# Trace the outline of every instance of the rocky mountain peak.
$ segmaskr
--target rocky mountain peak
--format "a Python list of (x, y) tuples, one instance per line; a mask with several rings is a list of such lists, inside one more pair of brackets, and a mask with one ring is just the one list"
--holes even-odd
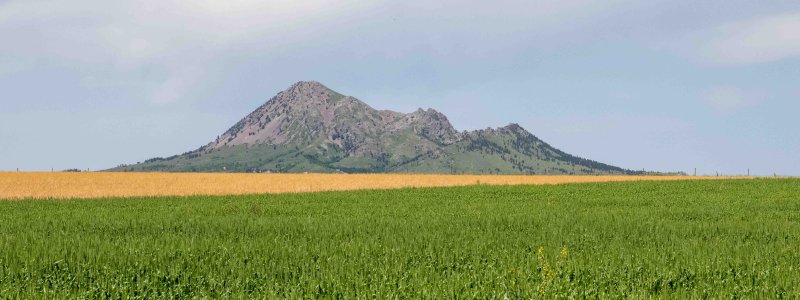
[(340, 138), (345, 137), (363, 141), (363, 135), (379, 131), (378, 124), (385, 123), (384, 118), (390, 119), (396, 115), (380, 113), (354, 97), (342, 95), (315, 81), (300, 81), (281, 92), (236, 124), (209, 145), (212, 149), (226, 146), (266, 144), (278, 145), (314, 143), (322, 139), (337, 145), (341, 144)]
[(456, 142), (459, 140), (458, 131), (454, 128), (445, 115), (433, 109), (429, 108), (424, 110), (420, 107), (417, 111), (407, 114), (403, 124), (413, 128), (418, 133), (434, 141), (444, 144), (451, 144)]
[(498, 131), (505, 133), (516, 134), (529, 135), (530, 133), (518, 124), (516, 123), (511, 123), (503, 127), (498, 128)]
[(324, 103), (333, 95), (339, 95), (320, 83), (315, 81), (301, 81), (294, 84), (287, 89), (279, 93), (267, 102), (267, 106), (271, 102), (277, 102), (274, 104), (281, 104), (283, 105), (299, 103), (315, 103), (319, 104)]
[(319, 82), (315, 81), (299, 81), (289, 87), (286, 91), (293, 93), (329, 93), (333, 91)]
[(372, 172), (522, 174), (594, 174), (625, 173), (627, 170), (572, 156), (548, 145), (515, 123), (502, 127), (458, 133), (444, 114), (429, 108), (406, 113), (375, 109), (353, 97), (342, 95), (315, 81), (299, 81), (270, 99), (209, 144), (195, 151), (167, 158), (154, 159), (143, 164), (129, 167), (124, 170), (233, 171), (255, 172), (268, 171), (291, 172)]

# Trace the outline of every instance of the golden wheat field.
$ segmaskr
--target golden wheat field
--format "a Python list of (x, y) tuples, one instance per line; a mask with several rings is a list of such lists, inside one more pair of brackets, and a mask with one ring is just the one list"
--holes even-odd
[(0, 199), (53, 198), (87, 198), (143, 196), (194, 195), (220, 195), (309, 192), (322, 191), (401, 188), (410, 187), (429, 187), (456, 186), (478, 184), (503, 185), (528, 184), (551, 184), (620, 181), (652, 180), (722, 179), (731, 177), (646, 176), (569, 176), (457, 175), (385, 174), (267, 174), (201, 173), (112, 173), (94, 172), (90, 173), (2, 172), (0, 176)]

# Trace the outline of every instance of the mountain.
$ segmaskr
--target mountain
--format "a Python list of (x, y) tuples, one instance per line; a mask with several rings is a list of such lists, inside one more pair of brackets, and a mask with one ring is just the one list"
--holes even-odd
[(452, 126), (445, 115), (432, 109), (403, 113), (386, 110), (377, 110), (353, 97), (340, 94), (317, 82), (306, 81), (297, 83), (279, 93), (208, 144), (196, 150), (165, 158), (154, 158), (141, 163), (120, 166), (109, 171), (235, 172), (321, 172), (372, 173), (379, 172), (402, 173), (543, 174), (626, 174), (635, 172), (570, 155), (551, 146), (516, 124), (494, 129), (460, 132)]

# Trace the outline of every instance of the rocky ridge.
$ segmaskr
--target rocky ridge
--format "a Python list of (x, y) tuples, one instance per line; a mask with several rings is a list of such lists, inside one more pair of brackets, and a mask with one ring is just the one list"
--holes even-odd
[(154, 158), (144, 163), (114, 168), (118, 171), (213, 171), (270, 172), (391, 172), (509, 174), (619, 174), (632, 172), (623, 169), (570, 155), (548, 145), (517, 124), (467, 132), (460, 132), (454, 128), (445, 115), (433, 109), (419, 109), (411, 113), (377, 110), (356, 98), (340, 94), (315, 81), (302, 81), (277, 94), (211, 142), (197, 150), (166, 158)]

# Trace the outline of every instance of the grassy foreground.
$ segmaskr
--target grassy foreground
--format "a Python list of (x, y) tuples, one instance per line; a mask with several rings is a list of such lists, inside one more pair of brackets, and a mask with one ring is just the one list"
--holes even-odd
[(184, 297), (267, 298), (336, 297), (359, 298), (584, 298), (633, 297), (794, 298), (800, 296), (800, 180), (743, 180), (597, 183), (550, 186), (482, 186), (273, 195), (139, 198), (118, 199), (0, 202), (0, 298), (167, 298)]

